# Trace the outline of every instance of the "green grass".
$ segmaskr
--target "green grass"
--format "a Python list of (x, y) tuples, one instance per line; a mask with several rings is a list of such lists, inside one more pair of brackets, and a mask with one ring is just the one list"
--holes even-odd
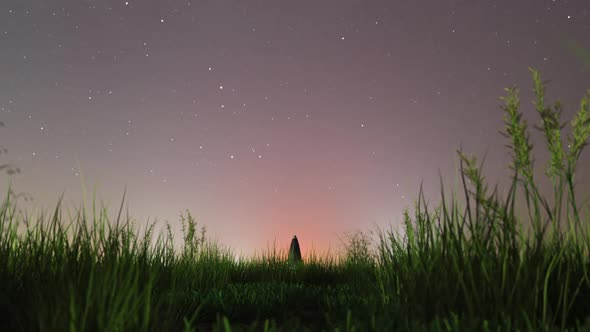
[[(408, 209), (404, 214), (404, 234), (391, 230), (379, 231), (375, 244), (365, 232), (349, 236), (345, 253), (339, 256), (307, 257), (302, 265), (289, 265), (286, 251), (274, 250), (246, 261), (236, 261), (232, 253), (207, 240), (204, 227), (200, 232), (190, 213), (182, 216), (183, 237), (177, 246), (169, 225), (160, 234), (154, 234), (155, 223), (141, 233), (120, 215), (110, 219), (105, 208), (80, 209), (66, 221), (60, 202), (52, 214), (35, 217), (17, 213), (16, 203), (8, 197), (0, 209), (0, 313), (0, 331), (78, 331), (88, 330), (115, 331), (293, 331), (391, 331), (473, 330), (492, 331), (535, 330), (590, 330), (590, 243), (588, 214), (575, 198), (574, 175), (579, 157), (590, 134), (590, 91), (585, 96), (571, 124), (571, 131), (564, 145), (559, 105), (545, 106), (545, 88), (537, 71), (532, 69), (535, 95), (534, 105), (541, 119), (539, 126), (551, 157), (545, 171), (552, 183), (552, 198), (547, 200), (540, 192), (533, 175), (533, 160), (527, 125), (519, 111), (520, 102), (517, 88), (507, 89), (503, 107), (505, 126), (504, 131), (512, 157), (512, 182), (506, 197), (500, 197), (496, 189), (490, 192), (476, 158), (459, 151), (463, 192), (449, 195), (441, 187), (441, 204), (431, 210), (420, 190), (412, 215)], [(515, 211), (523, 207), (527, 216), (519, 217)]]

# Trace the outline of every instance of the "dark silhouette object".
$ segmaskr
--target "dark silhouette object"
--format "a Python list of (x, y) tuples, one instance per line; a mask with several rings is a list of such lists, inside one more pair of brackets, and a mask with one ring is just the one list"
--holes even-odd
[(289, 251), (289, 262), (294, 263), (301, 263), (302, 261), (301, 253), (299, 243), (297, 238), (295, 234), (292, 240)]

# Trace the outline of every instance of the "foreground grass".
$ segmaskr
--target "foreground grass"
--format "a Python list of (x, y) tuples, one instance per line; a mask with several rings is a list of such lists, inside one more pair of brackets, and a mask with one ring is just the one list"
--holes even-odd
[[(545, 107), (544, 87), (537, 72), (533, 70), (536, 109), (541, 117), (541, 126), (551, 158), (546, 173), (553, 185), (553, 196), (550, 202), (540, 194), (533, 176), (531, 150), (526, 125), (519, 111), (518, 89), (508, 89), (504, 99), (505, 129), (512, 155), (513, 180), (508, 196), (501, 199), (495, 190), (490, 193), (475, 159), (460, 152), (463, 196), (447, 198), (443, 187), (440, 206), (432, 210), (427, 207), (423, 195), (419, 195), (413, 216), (406, 210), (404, 236), (390, 230), (380, 232), (375, 248), (366, 234), (358, 233), (349, 238), (346, 252), (338, 257), (308, 257), (303, 265), (289, 266), (286, 253), (275, 251), (248, 261), (236, 261), (231, 253), (206, 240), (204, 228), (199, 236), (196, 223), (189, 213), (182, 216), (183, 236), (180, 250), (175, 245), (171, 229), (156, 235), (153, 224), (141, 233), (119, 215), (110, 220), (105, 209), (79, 210), (71, 220), (64, 220), (60, 203), (51, 215), (34, 218), (16, 213), (16, 204), (8, 198), (0, 209), (0, 313), (0, 331), (17, 331), (178, 331), (305, 330), (372, 331), (401, 330), (405, 331), (460, 330), (506, 331), (517, 330), (590, 330), (590, 300), (588, 215), (583, 215), (576, 199), (573, 179), (577, 161), (590, 133), (589, 91), (574, 119), (567, 151), (562, 146), (559, 106)], [(527, 210), (527, 216), (520, 219), (515, 211), (516, 201)], [(530, 226), (528, 233), (522, 226), (528, 222)]]

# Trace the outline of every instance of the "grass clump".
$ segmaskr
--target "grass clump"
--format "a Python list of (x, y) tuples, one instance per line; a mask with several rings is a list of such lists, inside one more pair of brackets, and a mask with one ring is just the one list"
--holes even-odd
[[(91, 215), (81, 208), (69, 222), (63, 220), (61, 202), (51, 215), (35, 218), (16, 214), (16, 206), (9, 194), (0, 211), (0, 311), (0, 330), (47, 331), (79, 331), (83, 330), (136, 331), (227, 331), (332, 330), (336, 331), (529, 330), (590, 330), (590, 300), (588, 215), (584, 216), (575, 195), (574, 176), (579, 158), (590, 134), (590, 90), (583, 98), (573, 120), (565, 149), (560, 103), (546, 107), (544, 84), (538, 71), (531, 69), (535, 97), (533, 104), (542, 121), (537, 127), (543, 134), (550, 157), (545, 173), (551, 181), (553, 198), (543, 196), (534, 175), (532, 148), (526, 122), (520, 110), (519, 89), (510, 87), (503, 98), (504, 130), (511, 156), (512, 181), (506, 197), (501, 197), (497, 188), (489, 189), (477, 158), (458, 150), (463, 190), (460, 197), (446, 195), (441, 179), (441, 203), (433, 209), (429, 208), (421, 188), (412, 213), (407, 209), (403, 215), (405, 230), (402, 235), (392, 230), (380, 231), (374, 247), (368, 234), (360, 232), (349, 235), (345, 252), (339, 257), (309, 257), (295, 268), (289, 261), (289, 253), (275, 251), (247, 260), (236, 261), (231, 253), (206, 239), (204, 226), (199, 233), (196, 222), (189, 212), (181, 216), (183, 235), (181, 248), (176, 248), (170, 224), (156, 236), (152, 222), (141, 235), (129, 220), (121, 221), (122, 204), (116, 220), (109, 219), (105, 208), (97, 209), (93, 206)], [(517, 213), (518, 208), (525, 208), (525, 217)]]

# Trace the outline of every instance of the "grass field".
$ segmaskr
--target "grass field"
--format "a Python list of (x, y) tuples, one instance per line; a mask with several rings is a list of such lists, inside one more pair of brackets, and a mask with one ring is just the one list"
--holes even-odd
[[(182, 217), (183, 239), (174, 240), (171, 229), (154, 235), (154, 223), (141, 233), (119, 214), (108, 217), (105, 208), (80, 209), (66, 220), (60, 203), (52, 214), (33, 217), (17, 213), (17, 204), (8, 197), (0, 210), (0, 315), (0, 331), (212, 331), (289, 331), (293, 330), (366, 331), (433, 331), (590, 330), (590, 242), (587, 203), (576, 201), (574, 178), (577, 162), (590, 133), (590, 90), (584, 98), (571, 124), (571, 133), (563, 139), (559, 108), (544, 105), (545, 88), (537, 71), (531, 69), (535, 88), (535, 104), (551, 158), (545, 170), (553, 186), (549, 199), (541, 193), (533, 176), (532, 149), (525, 123), (519, 110), (518, 89), (510, 88), (503, 99), (504, 131), (512, 157), (513, 178), (508, 196), (502, 197), (488, 188), (476, 159), (459, 151), (463, 191), (449, 196), (441, 187), (441, 205), (433, 209), (427, 207), (423, 195), (419, 194), (413, 211), (404, 213), (405, 232), (399, 235), (391, 229), (379, 232), (377, 241), (372, 242), (366, 232), (349, 236), (346, 252), (336, 257), (306, 257), (303, 264), (290, 265), (285, 251), (275, 250), (247, 261), (235, 261), (232, 253), (210, 242), (189, 213)], [(517, 209), (527, 210), (526, 216), (518, 217)]]

